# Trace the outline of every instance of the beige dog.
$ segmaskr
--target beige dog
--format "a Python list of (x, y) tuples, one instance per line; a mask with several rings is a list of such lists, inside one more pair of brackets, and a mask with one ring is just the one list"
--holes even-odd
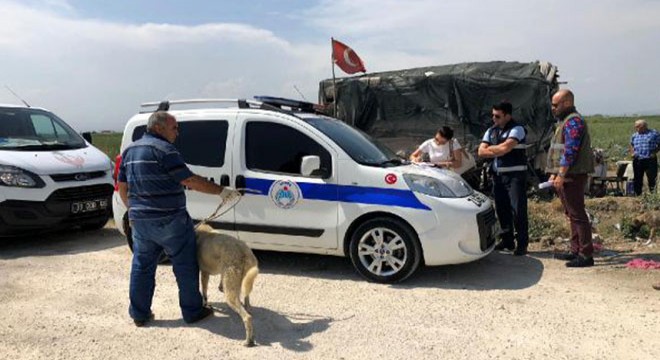
[(654, 239), (656, 230), (660, 225), (660, 211), (649, 211), (640, 214), (633, 218), (632, 223), (633, 226), (638, 229), (643, 225), (647, 225), (650, 231), (648, 240), (645, 244), (650, 244)]
[[(225, 293), (227, 304), (241, 316), (245, 326), (246, 336), (245, 346), (254, 346), (252, 318), (245, 307), (249, 307), (249, 296), (252, 290), (255, 279), (259, 272), (257, 259), (249, 247), (241, 241), (230, 236), (213, 232), (210, 226), (203, 224), (196, 229), (199, 266), (201, 274), (202, 293), (205, 304), (208, 300), (207, 292), (210, 275), (221, 275), (219, 290)], [(244, 297), (243, 305), (240, 300), (241, 292)]]

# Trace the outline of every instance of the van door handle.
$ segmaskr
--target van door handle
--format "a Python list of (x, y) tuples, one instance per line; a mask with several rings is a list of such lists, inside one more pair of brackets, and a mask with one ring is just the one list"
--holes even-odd
[[(246, 186), (246, 180), (244, 176), (242, 175), (237, 175), (235, 179), (235, 187), (238, 189), (244, 189)], [(240, 190), (241, 195), (244, 195), (245, 191), (244, 190)]]
[(222, 176), (221, 174), (220, 185), (223, 186), (230, 186), (230, 179), (229, 175), (225, 174), (223, 174)]

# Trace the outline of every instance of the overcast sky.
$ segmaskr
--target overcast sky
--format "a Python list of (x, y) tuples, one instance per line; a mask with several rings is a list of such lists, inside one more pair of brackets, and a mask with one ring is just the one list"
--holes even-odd
[(611, 114), (660, 113), (660, 0), (548, 0), (544, 1), (506, 0), (502, 1), (452, 0), (309, 0), (231, 1), (209, 0), (0, 0), (0, 103), (18, 103), (3, 85), (8, 85), (32, 105), (49, 108), (78, 130), (120, 130), (142, 102), (166, 99), (207, 97), (250, 98), (256, 94), (300, 98), (296, 86), (307, 100), (317, 101), (319, 80), (331, 77), (330, 37), (335, 37), (352, 47), (363, 60), (369, 72), (465, 62), (501, 60), (527, 62), (538, 60), (549, 61), (558, 66), (561, 77), (576, 94), (577, 108), (586, 114)]

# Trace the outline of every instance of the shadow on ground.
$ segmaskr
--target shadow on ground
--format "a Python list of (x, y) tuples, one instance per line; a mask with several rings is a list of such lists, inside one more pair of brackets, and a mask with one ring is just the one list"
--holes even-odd
[(98, 230), (89, 231), (77, 230), (72, 230), (28, 236), (9, 238), (0, 238), (0, 259), (11, 259), (29, 256), (46, 256), (92, 252), (100, 251), (119, 246), (126, 246), (126, 241), (122, 235), (113, 227), (108, 227)]
[[(605, 249), (594, 253), (595, 267), (625, 267), (626, 264), (632, 260), (637, 259), (642, 259), (648, 261), (650, 260), (660, 262), (660, 253), (653, 252), (624, 251)], [(554, 252), (550, 251), (536, 252), (535, 256), (539, 258), (552, 259), (554, 258)]]
[[(412, 277), (399, 284), (390, 285), (397, 288), (431, 288), (485, 290), (495, 290), (504, 289), (515, 290), (530, 287), (539, 281), (543, 273), (544, 267), (541, 261), (534, 256), (516, 257), (509, 254), (493, 253), (483, 259), (465, 264), (429, 267), (422, 268)], [(337, 279), (359, 281), (366, 281), (355, 272), (349, 259), (340, 257), (316, 255), (262, 251), (254, 251), (260, 263), (260, 273), (280, 274), (328, 279), (333, 280)]]
[[(306, 314), (295, 314), (283, 315), (268, 309), (259, 307), (252, 307), (248, 310), (252, 315), (255, 340), (258, 346), (270, 346), (275, 343), (279, 344), (286, 349), (298, 352), (306, 352), (313, 349), (313, 345), (307, 340), (312, 334), (326, 331), (335, 320), (331, 318)], [(214, 317), (201, 321), (197, 326), (218, 335), (243, 343), (245, 339), (245, 329), (241, 318), (225, 303), (217, 303), (211, 302), (210, 304), (215, 310)], [(170, 328), (188, 326), (181, 320), (160, 320), (156, 319), (148, 326), (153, 327), (165, 327)]]

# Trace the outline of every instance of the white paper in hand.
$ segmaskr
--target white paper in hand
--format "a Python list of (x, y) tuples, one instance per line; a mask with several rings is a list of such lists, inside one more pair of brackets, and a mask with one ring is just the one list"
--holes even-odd
[(417, 162), (419, 163), (414, 163), (417, 165), (423, 167), (436, 167), (436, 165), (432, 163), (428, 162)]

